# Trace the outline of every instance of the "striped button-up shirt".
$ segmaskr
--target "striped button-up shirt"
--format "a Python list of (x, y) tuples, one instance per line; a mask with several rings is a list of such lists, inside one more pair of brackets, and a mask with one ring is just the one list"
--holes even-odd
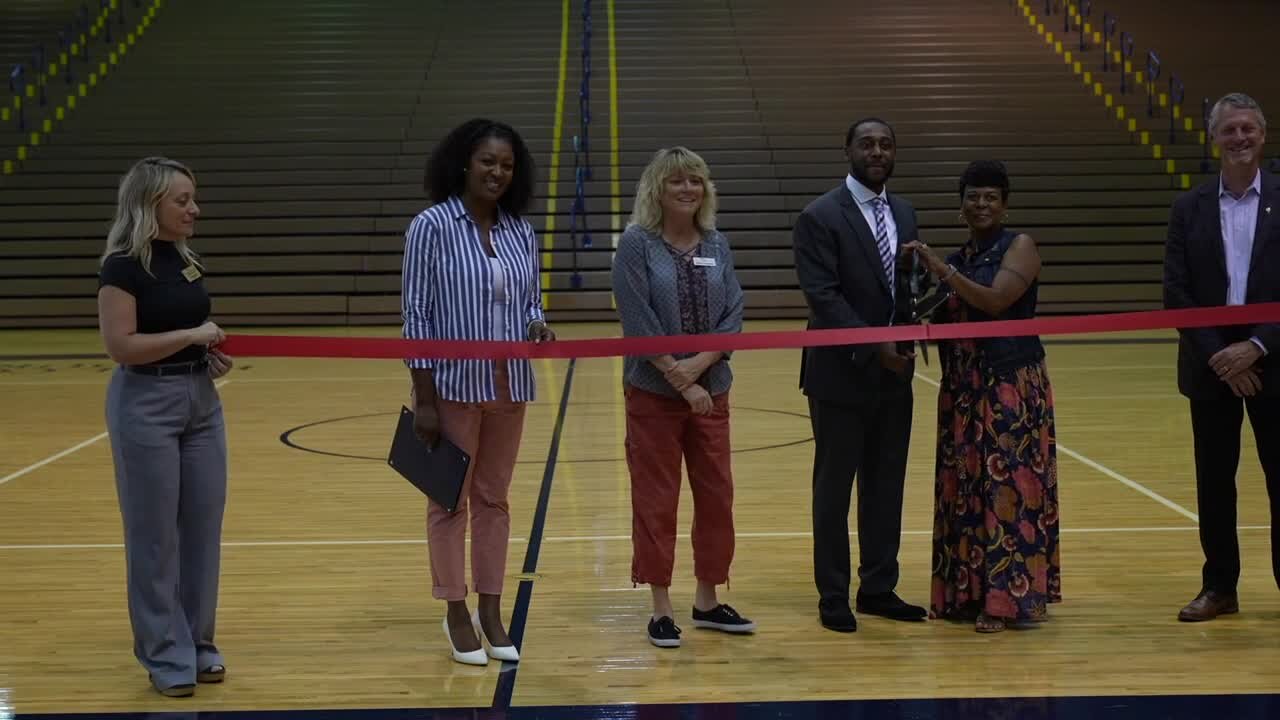
[[(526, 341), (529, 323), (543, 321), (538, 250), (532, 226), (525, 220), (500, 210), (498, 220), (489, 235), (505, 276), (506, 304), (495, 307), (505, 315), (495, 320), (493, 272), (479, 235), (479, 228), (457, 196), (423, 211), (412, 220), (406, 234), (402, 276), (403, 335), (409, 339)], [(409, 368), (432, 369), (438, 397), (459, 402), (484, 402), (496, 399), (494, 360), (409, 359)], [(514, 402), (529, 402), (535, 398), (535, 379), (529, 360), (508, 360), (509, 393)]]

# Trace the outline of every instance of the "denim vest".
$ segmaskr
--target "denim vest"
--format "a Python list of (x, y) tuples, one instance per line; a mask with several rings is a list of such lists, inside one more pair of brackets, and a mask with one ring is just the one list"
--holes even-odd
[[(984, 364), (997, 374), (1009, 372), (1038, 362), (1046, 356), (1039, 336), (1020, 336), (976, 339), (975, 343)], [(998, 240), (987, 248), (978, 251), (966, 260), (963, 249), (948, 256), (948, 262), (955, 266), (960, 274), (981, 285), (991, 287), (1005, 254), (1012, 244), (1018, 233), (1006, 229)], [(1010, 320), (1032, 319), (1035, 315), (1038, 291), (1038, 277), (1018, 299), (997, 317), (993, 317), (966, 303), (966, 311), (969, 321)]]

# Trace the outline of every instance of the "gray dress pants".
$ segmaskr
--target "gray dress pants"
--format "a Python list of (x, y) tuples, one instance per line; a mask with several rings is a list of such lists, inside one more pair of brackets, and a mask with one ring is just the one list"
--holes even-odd
[(136, 656), (158, 688), (195, 683), (197, 672), (224, 662), (213, 641), (219, 577), (221, 530), (227, 488), (227, 453), (222, 404), (207, 370), (188, 375), (148, 376), (117, 368), (109, 383), (106, 402), (106, 419), (112, 448), (118, 497), (124, 526), (128, 605)]

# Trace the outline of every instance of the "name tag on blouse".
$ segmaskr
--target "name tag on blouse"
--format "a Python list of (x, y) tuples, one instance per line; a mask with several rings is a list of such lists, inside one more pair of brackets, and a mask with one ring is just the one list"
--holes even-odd
[(193, 265), (189, 265), (184, 269), (182, 270), (182, 274), (189, 282), (193, 282), (201, 277), (201, 273), (197, 267)]
[(693, 257), (693, 262), (694, 266), (701, 267), (715, 267), (717, 263), (715, 258), (709, 257)]

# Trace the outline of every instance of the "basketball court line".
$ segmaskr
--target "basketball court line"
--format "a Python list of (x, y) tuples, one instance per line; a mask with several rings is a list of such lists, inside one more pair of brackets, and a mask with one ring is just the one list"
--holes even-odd
[[(1195, 522), (1199, 522), (1198, 515), (1143, 485), (1059, 443), (1055, 445), (1059, 452), (1115, 480)], [(940, 388), (940, 383), (917, 372), (914, 377), (936, 388)]]
[[(407, 373), (383, 376), (320, 376), (298, 377), (259, 377), (239, 375), (235, 382), (244, 383), (297, 384), (343, 382), (384, 382), (409, 383)], [(106, 386), (105, 371), (100, 378), (90, 379), (0, 380), (0, 387)], [(1167, 369), (1163, 366), (1076, 366), (1055, 369), (1056, 374), (1067, 371), (1096, 372), (1124, 370), (1145, 371), (1156, 369)], [(797, 372), (792, 369), (752, 369), (749, 374), (753, 376), (794, 376)], [(588, 371), (579, 368), (577, 374), (582, 377), (594, 377), (605, 376), (610, 373)], [(1133, 397), (1164, 397), (1177, 392), (1171, 390), (1168, 394), (1155, 393)], [(1077, 399), (1082, 396), (1072, 396)]]
[[(323, 382), (407, 382), (407, 376), (399, 373), (373, 376), (368, 375), (296, 377), (266, 377), (238, 374), (235, 380), (240, 383), (282, 383), (299, 384)], [(1137, 365), (1096, 365), (1065, 364), (1055, 366), (1054, 373), (1169, 370), (1170, 366), (1166, 364), (1158, 365), (1143, 364)], [(53, 386), (104, 385), (105, 381), (100, 378), (87, 378), (61, 379), (41, 380), (0, 380), (0, 387), (16, 386)], [(796, 371), (792, 368), (782, 369), (758, 369), (750, 371), (752, 375), (794, 375)], [(590, 370), (590, 362), (577, 369), (578, 376), (589, 377), (601, 374)], [(37, 359), (51, 360), (64, 359), (81, 359), (80, 356), (30, 356)], [(588, 360), (607, 360), (611, 358), (589, 358)], [(1158, 393), (1144, 397), (1161, 397)]]
[(6, 476), (0, 478), (0, 486), (34, 471), (93, 444), (108, 436), (106, 431), (97, 435), (25, 467)]
[[(1115, 480), (1195, 522), (1199, 522), (1198, 515), (1141, 484), (1082, 454), (1059, 443), (1056, 448), (1065, 455)], [(104, 432), (7, 475), (0, 479), (0, 486), (96, 443), (106, 437), (108, 433)], [(0, 546), (0, 549), (12, 549), (33, 548), (52, 549), (56, 547), (106, 547), (104, 546), (81, 546)], [(940, 384), (931, 378), (917, 373), (916, 378), (936, 388)], [(319, 544), (357, 544), (351, 541), (298, 541)], [(215, 384), (220, 389), (232, 380), (222, 380)], [(564, 542), (564, 539), (548, 537), (546, 542)], [(380, 541), (369, 544), (390, 544), (401, 541)], [(1098, 531), (1114, 531), (1123, 529), (1101, 529)], [(601, 536), (597, 540), (608, 539), (612, 536)], [(741, 537), (751, 537), (751, 535), (741, 535)], [(237, 546), (229, 543), (229, 547)]]
[[(305, 540), (226, 541), (221, 544), (225, 548), (251, 548), (335, 546), (390, 546), (405, 545), (418, 546), (427, 544), (426, 538), (404, 538), (400, 539), (327, 539)], [(1191, 532), (1199, 530), (1198, 526), (1160, 526), (1156, 527), (1061, 528), (1062, 534), (1151, 533), (1176, 532)], [(119, 543), (68, 543), (64, 544), (20, 544), (0, 545), (0, 551), (45, 550), (122, 550), (124, 546)], [(632, 535), (612, 535), (543, 537), (542, 543), (611, 542), (632, 541)], [(796, 539), (811, 538), (811, 531), (777, 531), (773, 532), (739, 532), (734, 535), (739, 539)], [(1253, 531), (1270, 530), (1270, 525), (1243, 525), (1238, 527), (1238, 531)], [(904, 530), (902, 536), (930, 536), (933, 530)], [(529, 538), (521, 537), (511, 537), (509, 542), (518, 543), (528, 542)], [(677, 534), (678, 539), (685, 540), (691, 539), (689, 534)], [(849, 535), (856, 538), (857, 533), (852, 530)]]
[[(374, 376), (334, 376), (326, 377), (322, 376), (301, 378), (295, 377), (283, 377), (279, 378), (265, 377), (237, 377), (236, 382), (241, 383), (275, 383), (344, 382), (404, 382), (407, 386), (410, 381), (408, 373), (400, 375), (380, 377)], [(101, 386), (105, 388), (106, 382), (104, 371), (102, 379), (57, 379), (41, 381), (0, 381), (0, 386)]]
[[(573, 383), (576, 359), (569, 359), (562, 388), (557, 415), (553, 430), (529, 537), (521, 542), (526, 542), (526, 555), (518, 585), (509, 628), (509, 638), (518, 651), (524, 649), (524, 632), (528, 620), (540, 552), (561, 440)], [(491, 707), (504, 710), (511, 706), (519, 664), (505, 660), (501, 664), (499, 680), (495, 687)], [(565, 0), (566, 17), (569, 3)]]
[[(0, 486), (34, 471), (93, 444), (107, 437), (108, 433), (104, 431), (95, 436), (34, 463), (10, 474), (0, 478)], [(232, 381), (230, 380), (215, 381), (215, 387), (220, 388)]]

